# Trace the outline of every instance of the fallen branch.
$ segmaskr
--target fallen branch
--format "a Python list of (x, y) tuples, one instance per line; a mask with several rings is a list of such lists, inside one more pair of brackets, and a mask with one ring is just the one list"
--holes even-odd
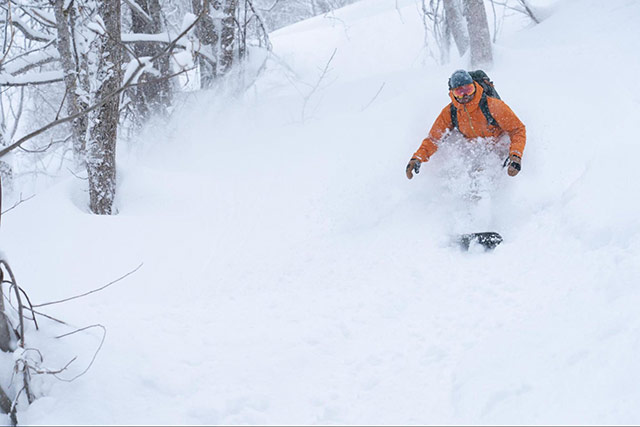
[(61, 303), (80, 298), (100, 291), (105, 289), (110, 286), (122, 280), (136, 272), (144, 265), (141, 262), (136, 268), (122, 276), (114, 280), (99, 288), (90, 291), (83, 294), (74, 296), (60, 300), (46, 303), (38, 304), (31, 306), (34, 308), (38, 308), (42, 307)]
[[(55, 378), (61, 381), (68, 382), (72, 382), (85, 374), (91, 368), (95, 361), (105, 341), (107, 332), (105, 327), (100, 324), (94, 324), (77, 330), (72, 332), (55, 337), (58, 339), (66, 337), (77, 333), (82, 332), (91, 328), (98, 328), (102, 329), (103, 333), (102, 339), (91, 360), (91, 361), (84, 371), (70, 379), (60, 378), (57, 374), (53, 374)], [(74, 359), (66, 365), (68, 366), (71, 362), (76, 359)]]

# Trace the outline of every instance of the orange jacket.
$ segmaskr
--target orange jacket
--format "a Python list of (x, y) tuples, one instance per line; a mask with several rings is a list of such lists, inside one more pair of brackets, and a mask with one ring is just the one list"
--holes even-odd
[[(489, 110), (499, 126), (490, 126), (478, 105), (483, 92), (482, 86), (475, 82), (476, 92), (472, 100), (465, 104), (459, 103), (450, 91), (449, 95), (457, 109), (458, 127), (460, 132), (467, 138), (472, 139), (480, 137), (489, 137), (497, 139), (506, 132), (510, 137), (511, 141), (509, 153), (522, 157), (526, 141), (526, 131), (525, 126), (514, 113), (503, 101), (487, 96)], [(454, 128), (451, 118), (450, 103), (442, 111), (431, 128), (428, 136), (424, 140), (414, 156), (424, 162), (428, 160), (438, 149), (437, 145), (444, 134)]]

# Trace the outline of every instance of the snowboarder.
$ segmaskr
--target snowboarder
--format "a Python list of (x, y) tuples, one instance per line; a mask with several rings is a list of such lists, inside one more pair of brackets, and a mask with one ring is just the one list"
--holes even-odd
[(485, 138), (489, 141), (495, 141), (506, 133), (510, 138), (509, 155), (505, 162), (508, 167), (507, 174), (512, 177), (518, 174), (521, 168), (521, 160), (526, 141), (526, 133), (525, 126), (514, 113), (499, 97), (488, 77), (483, 71), (476, 71), (471, 74), (464, 70), (456, 70), (449, 80), (449, 95), (452, 102), (443, 109), (433, 125), (429, 133), (411, 159), (406, 168), (406, 174), (409, 179), (413, 179), (413, 172), (418, 173), (422, 162), (427, 162), (436, 151), (442, 138), (454, 129), (458, 129), (466, 139)]

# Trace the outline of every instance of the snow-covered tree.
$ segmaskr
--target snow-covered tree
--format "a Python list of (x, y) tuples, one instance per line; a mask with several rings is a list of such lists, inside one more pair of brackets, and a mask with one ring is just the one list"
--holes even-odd
[[(69, 4), (64, 0), (55, 0), (53, 7), (55, 16), (57, 33), (56, 44), (62, 68), (65, 87), (65, 95), (68, 115), (78, 115), (87, 106), (87, 102), (86, 98), (82, 96), (80, 80), (80, 66), (74, 58), (74, 50), (70, 22), (74, 22), (69, 18), (75, 11), (73, 7), (64, 7)], [(71, 126), (73, 149), (76, 160), (80, 164), (84, 159), (86, 140), (87, 120), (86, 116), (82, 115), (72, 121)]]
[(95, 55), (90, 61), (94, 67), (91, 74), (95, 87), (93, 93), (95, 102), (107, 101), (90, 114), (89, 121), (86, 162), (89, 181), (90, 210), (96, 214), (114, 214), (114, 202), (116, 187), (116, 147), (119, 118), (119, 96), (110, 96), (119, 89), (122, 83), (121, 20), (121, 7), (119, 1), (105, 1), (99, 3), (95, 29), (97, 33), (92, 51)]
[[(128, 91), (132, 101), (133, 117), (138, 127), (149, 119), (153, 114), (164, 114), (172, 102), (173, 94), (173, 85), (170, 79), (157, 78), (171, 74), (170, 55), (160, 55), (152, 65), (149, 72), (144, 72), (138, 79), (139, 85)], [(141, 34), (165, 34), (166, 42), (145, 42), (139, 41), (133, 43), (133, 50), (136, 58), (149, 58), (157, 56), (163, 49), (169, 41), (164, 17), (159, 0), (127, 0), (131, 11), (131, 31), (132, 35)]]

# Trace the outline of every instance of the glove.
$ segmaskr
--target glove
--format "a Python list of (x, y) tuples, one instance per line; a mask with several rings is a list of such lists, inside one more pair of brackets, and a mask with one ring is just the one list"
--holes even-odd
[(521, 168), (521, 159), (518, 155), (512, 154), (507, 160), (508, 165), (508, 169), (507, 171), (508, 175), (512, 177), (517, 175), (520, 172)]
[(414, 157), (410, 161), (407, 165), (406, 168), (406, 174), (408, 179), (412, 179), (413, 177), (413, 173), (414, 171), (417, 175), (419, 173), (421, 162), (420, 160)]

